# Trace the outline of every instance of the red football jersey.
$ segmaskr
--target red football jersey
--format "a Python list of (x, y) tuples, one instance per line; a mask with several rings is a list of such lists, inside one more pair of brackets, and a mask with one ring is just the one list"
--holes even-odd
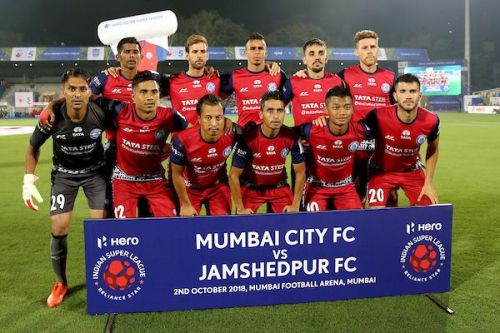
[(246, 68), (242, 68), (237, 70), (233, 71), (228, 81), (224, 85), (223, 89), (225, 93), (230, 94), (234, 91), (236, 98), (238, 114), (238, 118), (237, 123), (243, 128), (248, 122), (253, 121), (258, 124), (262, 121), (259, 119), (260, 101), (263, 94), (269, 91), (281, 90), (286, 76), (282, 71), (275, 76), (273, 76), (266, 70), (259, 72), (251, 72)]
[(351, 122), (346, 133), (342, 135), (334, 135), (328, 126), (315, 126), (309, 123), (302, 127), (302, 136), (311, 144), (312, 156), (307, 159), (307, 168), (312, 182), (325, 185), (335, 185), (340, 186), (352, 183), (352, 178), (353, 164), (355, 153), (367, 133), (367, 129), (360, 123)]
[(242, 141), (238, 146), (235, 152), (232, 163), (233, 166), (244, 169), (241, 178), (241, 185), (246, 184), (256, 186), (274, 186), (287, 181), (287, 176), (285, 164), (288, 154), (292, 153), (292, 163), (296, 164), (304, 162), (303, 151), (298, 140), (298, 136), (294, 130), (286, 126), (282, 126), (277, 137), (271, 138), (267, 137), (263, 134), (260, 126), (256, 126), (249, 129), (244, 132)]
[(389, 70), (379, 67), (376, 72), (372, 73), (365, 72), (358, 64), (340, 71), (339, 76), (342, 78), (349, 89), (353, 100), (353, 105), (354, 109), (353, 120), (357, 121), (365, 117), (368, 112), (372, 109), (391, 105), (393, 102), (391, 94), (392, 93), (395, 79), (395, 73)]
[(433, 141), (439, 136), (439, 119), (436, 114), (423, 108), (418, 107), (416, 120), (408, 124), (401, 121), (397, 115), (397, 105), (373, 110), (366, 116), (366, 123), (370, 127), (370, 131), (376, 142), (374, 155), (371, 162), (374, 167), (385, 171), (402, 172), (420, 167), (420, 147), (426, 140)]
[(194, 125), (198, 124), (198, 116), (196, 110), (197, 103), (200, 98), (207, 94), (219, 95), (220, 83), (220, 79), (217, 75), (213, 75), (210, 77), (204, 75), (200, 77), (193, 77), (183, 72), (172, 76), (169, 79), (169, 92), (173, 109), (181, 113), (190, 123)]
[(208, 143), (202, 139), (199, 125), (181, 132), (176, 136), (172, 144), (172, 152), (170, 158), (171, 162), (185, 167), (183, 174), (187, 187), (205, 189), (215, 185), (215, 184), (227, 182), (226, 161), (232, 152), (235, 141), (235, 134), (233, 130), (228, 134), (224, 133), (222, 137), (215, 143)]
[(187, 127), (188, 124), (185, 119), (176, 112), (170, 108), (158, 107), (156, 117), (147, 121), (142, 119), (137, 115), (134, 104), (124, 102), (117, 105), (118, 113), (116, 117), (116, 121), (118, 126), (116, 139), (117, 145), (117, 165), (119, 169), (129, 176), (140, 176), (163, 175), (164, 169), (161, 164), (162, 158), (162, 154), (164, 151), (167, 137), (173, 131), (181, 130)]
[(311, 122), (320, 116), (325, 114), (325, 98), (328, 91), (335, 86), (342, 86), (343, 84), (342, 79), (335, 74), (325, 73), (325, 76), (321, 79), (313, 79), (308, 77), (304, 78), (293, 76), (286, 82), (283, 90), (285, 100), (292, 101), (292, 109), (295, 126), (299, 126), (306, 123)]
[(93, 94), (100, 95), (108, 99), (110, 99), (128, 102), (132, 102), (132, 81), (125, 78), (121, 75), (121, 71), (119, 68), (117, 71), (118, 77), (114, 78), (113, 76), (102, 73), (93, 78), (90, 84), (91, 89)]

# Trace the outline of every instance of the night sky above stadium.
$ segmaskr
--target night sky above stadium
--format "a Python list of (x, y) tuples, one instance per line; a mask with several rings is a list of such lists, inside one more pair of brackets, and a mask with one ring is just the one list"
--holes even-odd
[[(448, 38), (459, 43), (456, 47), (463, 50), (464, 0), (375, 0), (371, 1), (351, 0), (309, 0), (305, 1), (287, 0), (272, 0), (236, 1), (228, 7), (229, 1), (189, 0), (148, 0), (136, 1), (94, 0), (82, 1), (52, 0), (48, 1), (34, 0), (19, 1), (15, 0), (3, 0), (4, 14), (0, 23), (0, 33), (6, 32), (22, 34), (22, 44), (43, 46), (56, 45), (100, 45), (96, 31), (98, 23), (104, 20), (168, 9), (172, 10), (179, 16), (186, 18), (202, 10), (216, 10), (223, 16), (237, 23), (243, 24), (247, 30), (267, 34), (280, 27), (295, 23), (312, 24), (319, 26), (326, 32), (336, 36), (342, 46), (350, 46), (353, 32), (364, 28), (375, 29), (382, 37), (382, 45), (390, 47), (403, 46), (406, 36), (412, 34), (418, 29), (437, 38)], [(500, 38), (500, 29), (496, 21), (500, 8), (500, 0), (471, 0), (472, 24), (472, 44), (487, 41), (499, 42)]]

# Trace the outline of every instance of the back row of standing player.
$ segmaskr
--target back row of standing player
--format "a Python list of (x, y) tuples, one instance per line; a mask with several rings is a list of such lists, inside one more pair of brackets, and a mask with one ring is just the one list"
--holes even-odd
[[(173, 108), (183, 114), (190, 123), (197, 124), (197, 117), (195, 107), (198, 99), (206, 93), (217, 94), (225, 96), (235, 91), (238, 111), (238, 124), (243, 126), (250, 121), (259, 122), (259, 102), (263, 92), (283, 89), (286, 101), (292, 101), (295, 125), (300, 125), (316, 118), (324, 113), (324, 95), (332, 87), (343, 83), (341, 77), (351, 92), (354, 102), (354, 121), (361, 119), (373, 108), (392, 104), (392, 89), (395, 77), (394, 73), (377, 66), (378, 36), (374, 31), (365, 31), (357, 32), (354, 39), (356, 47), (355, 52), (360, 60), (360, 64), (343, 70), (337, 75), (325, 72), (325, 66), (328, 60), (326, 46), (323, 41), (316, 39), (308, 41), (304, 46), (304, 64), (308, 67), (302, 73), (287, 80), (283, 72), (274, 70), (274, 74), (266, 69), (265, 60), (267, 47), (264, 38), (258, 34), (252, 34), (246, 42), (245, 51), (248, 60), (247, 67), (235, 71), (227, 76), (207, 75), (206, 65), (208, 58), (208, 44), (204, 36), (194, 35), (189, 37), (186, 42), (186, 58), (190, 67), (187, 72), (178, 74), (162, 80), (162, 93), (170, 95)], [(124, 39), (118, 59), (121, 65), (121, 75), (113, 77), (103, 73), (92, 82), (93, 93), (102, 93), (105, 97), (121, 99), (120, 93), (130, 90), (130, 80), (137, 70), (137, 65), (140, 60), (140, 46), (132, 39)], [(365, 150), (373, 150), (373, 144), (364, 140), (356, 156), (355, 178), (358, 192), (362, 199), (365, 195), (367, 162), (371, 152), (361, 152)]]

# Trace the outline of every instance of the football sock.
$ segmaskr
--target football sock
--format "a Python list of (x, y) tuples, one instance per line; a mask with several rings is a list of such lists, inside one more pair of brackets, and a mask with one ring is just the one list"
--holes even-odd
[(50, 246), (51, 258), (53, 269), (56, 275), (57, 282), (61, 282), (65, 285), (67, 285), (66, 272), (67, 247), (67, 235), (58, 236), (52, 235)]

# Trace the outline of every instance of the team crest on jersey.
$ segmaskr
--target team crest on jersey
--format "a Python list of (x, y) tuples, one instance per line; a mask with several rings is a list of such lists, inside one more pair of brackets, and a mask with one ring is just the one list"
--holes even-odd
[(91, 130), (90, 134), (90, 138), (94, 140), (98, 139), (100, 136), (102, 131), (100, 131), (102, 130), (97, 128), (92, 130)]
[(215, 88), (216, 88), (214, 83), (212, 82), (208, 82), (206, 85), (206, 91), (211, 94), (215, 92)]
[(228, 157), (231, 153), (232, 149), (231, 146), (229, 146), (225, 148), (223, 152), (223, 156), (226, 157)]
[(155, 138), (156, 140), (160, 140), (165, 138), (166, 134), (164, 129), (160, 129), (158, 130), (157, 130), (155, 134)]
[(422, 134), (423, 135), (419, 135), (416, 140), (416, 141), (418, 145), (422, 145), (426, 140), (427, 138), (426, 136)]
[(281, 152), (281, 156), (282, 158), (286, 158), (286, 157), (288, 154), (290, 150), (287, 148), (283, 148)]
[(349, 144), (348, 149), (350, 152), (354, 152), (358, 150), (359, 146), (359, 142), (355, 141), (354, 141)]
[(387, 83), (383, 83), (381, 87), (382, 92), (387, 93), (389, 93), (390, 89), (390, 85)]
[(277, 86), (275, 82), (272, 82), (268, 83), (267, 87), (268, 91), (273, 92), (271, 91), (275, 91), (277, 90)]

